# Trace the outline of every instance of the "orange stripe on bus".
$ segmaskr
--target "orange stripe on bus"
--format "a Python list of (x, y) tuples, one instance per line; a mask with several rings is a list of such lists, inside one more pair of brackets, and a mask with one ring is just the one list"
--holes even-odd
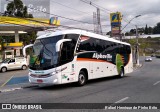
[(112, 64), (113, 64), (113, 63), (103, 60), (94, 59), (86, 58), (77, 58), (77, 61), (88, 61), (101, 62), (106, 62)]

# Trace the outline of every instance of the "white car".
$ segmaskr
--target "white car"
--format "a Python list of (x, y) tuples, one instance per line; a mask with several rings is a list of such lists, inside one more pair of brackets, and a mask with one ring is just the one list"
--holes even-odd
[(145, 59), (145, 61), (152, 61), (152, 57), (150, 56), (146, 56)]
[(0, 68), (1, 72), (6, 72), (8, 70), (19, 69), (23, 69), (23, 70), (27, 69), (27, 63), (26, 58), (22, 57), (18, 57), (14, 58), (10, 59), (12, 58), (8, 58), (4, 60), (0, 63)]

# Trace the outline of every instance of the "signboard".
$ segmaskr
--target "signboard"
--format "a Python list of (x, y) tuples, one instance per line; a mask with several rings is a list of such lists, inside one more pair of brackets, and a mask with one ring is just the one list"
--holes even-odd
[[(28, 7), (28, 13), (33, 15), (34, 18), (48, 18), (49, 20), (50, 16), (50, 13), (49, 15), (50, 11), (50, 0), (20, 0), (22, 1), (24, 5)], [(5, 0), (0, 0), (0, 12), (4, 13), (6, 10), (7, 4), (11, 1), (13, 0), (7, 0), (9, 1)]]
[(22, 47), (23, 45), (23, 43), (21, 42), (19, 43), (4, 43), (4, 47)]
[(51, 17), (49, 21), (49, 24), (52, 25), (58, 25), (56, 26), (60, 25), (60, 20), (59, 22), (58, 17)]
[(120, 12), (115, 12), (117, 13), (111, 13), (110, 16), (111, 26), (111, 30), (112, 36), (120, 36), (121, 30), (121, 25), (122, 17)]
[(122, 21), (122, 17), (120, 12), (115, 12), (117, 13), (111, 13), (110, 15), (110, 19), (111, 23), (118, 23)]

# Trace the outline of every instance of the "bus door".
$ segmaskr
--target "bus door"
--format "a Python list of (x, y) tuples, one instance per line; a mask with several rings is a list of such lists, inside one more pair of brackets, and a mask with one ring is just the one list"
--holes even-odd
[(61, 57), (60, 61), (62, 66), (61, 67), (62, 74), (61, 75), (62, 83), (66, 83), (74, 81), (75, 79), (74, 71), (73, 70), (75, 66), (73, 62), (74, 54), (74, 48), (72, 48), (72, 42), (64, 42), (61, 50), (61, 54), (60, 58)]

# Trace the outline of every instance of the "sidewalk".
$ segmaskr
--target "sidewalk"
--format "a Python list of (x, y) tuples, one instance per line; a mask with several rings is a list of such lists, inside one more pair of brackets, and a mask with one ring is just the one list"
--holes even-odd
[(27, 83), (19, 83), (21, 84), (7, 85), (5, 86), (0, 88), (0, 93), (5, 92), (13, 91), (23, 89), (25, 88), (38, 87), (38, 85)]

